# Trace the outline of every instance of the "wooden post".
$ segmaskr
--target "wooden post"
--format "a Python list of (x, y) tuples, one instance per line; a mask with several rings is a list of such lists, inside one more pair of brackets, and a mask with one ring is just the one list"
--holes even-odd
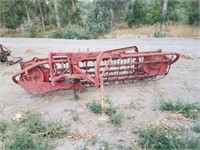
[(101, 98), (101, 103), (102, 113), (105, 113), (105, 101), (104, 88), (103, 78), (104, 77), (100, 78), (100, 84)]

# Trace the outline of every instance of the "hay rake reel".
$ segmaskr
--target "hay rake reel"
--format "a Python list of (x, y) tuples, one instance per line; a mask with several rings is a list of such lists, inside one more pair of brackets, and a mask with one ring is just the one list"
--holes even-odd
[(67, 89), (71, 88), (76, 89), (83, 89), (89, 86), (94, 86), (98, 88), (102, 84), (108, 85), (114, 83), (123, 83), (132, 82), (136, 80), (153, 79), (158, 79), (163, 77), (167, 75), (169, 71), (172, 64), (177, 61), (179, 57), (179, 53), (167, 52), (162, 52), (161, 50), (145, 52), (139, 52), (137, 46), (132, 46), (116, 49), (103, 51), (93, 52), (50, 52), (48, 58), (36, 58), (36, 57), (29, 61), (20, 63), (21, 67), (21, 71), (17, 72), (12, 78), (14, 82), (22, 87), (29, 92), (33, 94), (43, 94), (47, 92), (56, 90), (61, 89)]

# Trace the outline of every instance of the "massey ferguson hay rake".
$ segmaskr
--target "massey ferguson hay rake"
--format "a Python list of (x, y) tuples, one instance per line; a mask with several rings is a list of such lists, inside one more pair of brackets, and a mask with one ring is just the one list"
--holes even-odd
[(163, 77), (167, 75), (169, 71), (172, 64), (177, 61), (179, 57), (179, 53), (166, 52), (162, 52), (161, 50), (145, 52), (138, 52), (138, 48), (135, 46), (127, 47), (105, 51), (91, 52), (50, 52), (48, 58), (36, 58), (36, 57), (29, 61), (20, 63), (21, 67), (21, 71), (15, 74), (12, 78), (14, 82), (22, 87), (29, 92), (33, 94), (42, 94), (47, 92), (56, 90), (61, 89), (67, 89), (71, 88), (76, 89), (83, 89), (89, 86), (94, 86), (98, 88), (102, 84), (120, 83), (120, 82), (124, 83), (131, 82), (136, 80), (151, 79), (158, 79)]

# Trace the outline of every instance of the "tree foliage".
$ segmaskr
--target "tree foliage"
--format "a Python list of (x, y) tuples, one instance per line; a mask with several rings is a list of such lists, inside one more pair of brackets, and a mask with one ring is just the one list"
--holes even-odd
[[(9, 29), (17, 29), (21, 25), (25, 28), (31, 29), (36, 26), (36, 27), (40, 28), (44, 25), (47, 30), (56, 28), (59, 19), (61, 27), (74, 26), (80, 26), (84, 28), (87, 32), (92, 34), (97, 35), (110, 29), (119, 23), (127, 23), (128, 27), (143, 25), (150, 25), (163, 22), (162, 9), (163, 0), (95, 0), (91, 1), (73, 0), (56, 0), (58, 9), (56, 13), (54, 0), (0, 0), (0, 25), (5, 27)], [(174, 23), (179, 22), (196, 26), (200, 24), (200, 4), (199, 0), (168, 0), (168, 10), (165, 19), (168, 22), (172, 22)]]
[(10, 29), (15, 29), (19, 27), (22, 23), (23, 22), (23, 18), (25, 15), (25, 14), (22, 8), (23, 8), (24, 4), (23, 6), (23, 1), (19, 1), (19, 2), (15, 0), (13, 1), (5, 1), (6, 9), (6, 11), (2, 13), (5, 15), (4, 20), (5, 18), (4, 22), (5, 20), (5, 26)]
[(104, 0), (95, 0), (92, 5), (92, 8), (88, 15), (87, 20), (86, 18), (85, 25), (86, 31), (90, 33), (97, 34), (104, 32), (110, 28), (110, 23), (111, 25), (110, 19), (109, 2), (110, 1)]

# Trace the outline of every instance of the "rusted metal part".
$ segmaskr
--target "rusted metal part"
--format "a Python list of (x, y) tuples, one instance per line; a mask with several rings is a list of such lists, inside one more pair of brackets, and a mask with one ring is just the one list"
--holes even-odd
[[(8, 65), (12, 65), (17, 63), (21, 61), (22, 59), (22, 57), (14, 57), (11, 55), (11, 51), (7, 48), (4, 46), (0, 44), (0, 62), (3, 63), (7, 63)], [(9, 60), (8, 57), (12, 57), (12, 60)]]
[(12, 78), (14, 82), (22, 87), (29, 92), (33, 94), (42, 94), (47, 92), (56, 90), (61, 89), (67, 89), (71, 88), (78, 89), (83, 89), (89, 86), (94, 86), (99, 88), (101, 84), (100, 81), (103, 81), (103, 85), (108, 85), (114, 83), (123, 83), (132, 82), (136, 80), (152, 79), (157, 79), (162, 78), (167, 75), (171, 67), (171, 65), (179, 59), (179, 54), (172, 52), (162, 52), (161, 50), (145, 52), (139, 52), (137, 46), (132, 46), (116, 49), (103, 51), (93, 52), (51, 52), (47, 58), (36, 58), (36, 57), (29, 61), (20, 63), (21, 67), (21, 71), (17, 72)]

